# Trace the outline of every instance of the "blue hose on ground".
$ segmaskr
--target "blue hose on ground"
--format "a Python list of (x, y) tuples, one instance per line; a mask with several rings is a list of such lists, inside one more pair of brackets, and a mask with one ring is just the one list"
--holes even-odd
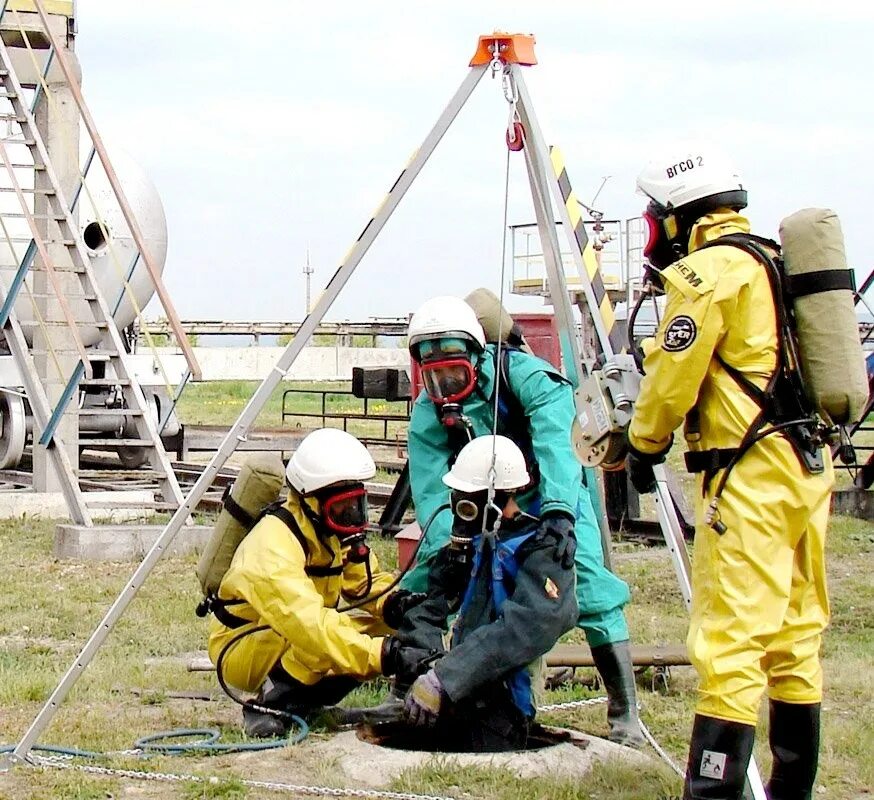
[[(227, 753), (256, 751), (274, 749), (296, 744), (303, 740), (309, 733), (309, 727), (303, 719), (291, 714), (290, 718), (296, 725), (298, 730), (287, 737), (262, 740), (257, 742), (218, 743), (220, 732), (216, 729), (178, 729), (158, 733), (138, 739), (135, 743), (135, 748), (147, 753), (155, 753), (165, 755), (181, 755), (191, 753)], [(195, 736), (207, 737), (191, 742), (172, 744), (166, 740), (194, 737)]]
[[(253, 742), (222, 743), (218, 741), (221, 734), (219, 730), (210, 728), (190, 729), (179, 729), (161, 732), (140, 738), (135, 742), (134, 749), (141, 751), (141, 755), (180, 755), (204, 753), (209, 754), (222, 754), (276, 749), (299, 743), (309, 734), (309, 725), (301, 718), (293, 714), (290, 718), (298, 728), (287, 737), (270, 739)], [(71, 757), (94, 759), (108, 758), (110, 754), (51, 745), (34, 745), (31, 750)], [(192, 742), (170, 744), (167, 740), (182, 739), (192, 737), (202, 737)], [(15, 749), (15, 745), (0, 745), (0, 754), (12, 753)]]
[[(99, 758), (104, 757), (102, 753), (58, 746), (50, 745), (35, 745), (30, 749), (37, 751), (73, 757), (90, 758)], [(16, 745), (0, 745), (0, 755), (14, 752)]]

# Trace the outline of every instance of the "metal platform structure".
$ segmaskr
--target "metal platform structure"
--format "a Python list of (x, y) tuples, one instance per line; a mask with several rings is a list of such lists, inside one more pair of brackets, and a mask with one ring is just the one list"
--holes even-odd
[[(261, 336), (296, 336), (304, 323), (288, 321), (258, 321), (180, 320), (180, 327), (187, 336), (252, 336), (256, 345)], [(407, 335), (408, 318), (392, 317), (376, 317), (369, 320), (357, 321), (320, 322), (313, 335), (337, 337), (340, 344), (356, 336), (401, 338)], [(153, 336), (166, 336), (172, 343), (176, 341), (173, 327), (166, 319), (134, 323), (134, 334), (138, 337), (143, 336), (146, 332)]]

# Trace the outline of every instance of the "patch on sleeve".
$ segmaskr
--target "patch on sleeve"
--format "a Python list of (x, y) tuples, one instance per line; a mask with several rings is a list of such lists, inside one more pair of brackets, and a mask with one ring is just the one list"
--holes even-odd
[(693, 268), (682, 259), (672, 264), (662, 272), (662, 278), (670, 283), (687, 298), (693, 299), (713, 290), (714, 286), (712, 281), (698, 270)]
[(546, 595), (549, 599), (556, 600), (558, 599), (560, 595), (559, 588), (551, 578), (547, 578), (544, 585), (544, 590)]
[(686, 315), (680, 315), (672, 319), (665, 328), (662, 346), (662, 349), (669, 352), (678, 352), (686, 349), (691, 346), (697, 335), (697, 327), (693, 319)]

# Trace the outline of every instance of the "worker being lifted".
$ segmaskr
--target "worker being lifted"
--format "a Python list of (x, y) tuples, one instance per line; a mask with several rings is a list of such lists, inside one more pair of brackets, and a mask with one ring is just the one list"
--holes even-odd
[(452, 539), (431, 558), (427, 579), (427, 599), (408, 611), (398, 631), (399, 640), (418, 651), (441, 652), (450, 615), (457, 613), (449, 652), (434, 662), (433, 667), (414, 681), (405, 699), (406, 716), (412, 724), (433, 728), (432, 743), (437, 749), (482, 752), (524, 749), (535, 709), (529, 665), (547, 652), (562, 634), (575, 627), (578, 611), (574, 588), (574, 531), (569, 525), (552, 537), (540, 536), (538, 519), (520, 510), (513, 495), (531, 483), (522, 451), (507, 437), (486, 435), (467, 443), (442, 481), (451, 491)]
[[(412, 591), (424, 591), (430, 565), (450, 539), (452, 511), (438, 509), (449, 502), (449, 488), (442, 480), (467, 441), (494, 432), (497, 409), (497, 432), (512, 439), (525, 455), (532, 484), (517, 494), (518, 505), (526, 513), (539, 518), (537, 541), (554, 544), (555, 560), (575, 559), (579, 618), (609, 698), (608, 715), (610, 740), (628, 745), (642, 747), (643, 739), (638, 720), (634, 677), (628, 642), (629, 634), (623, 610), (631, 595), (626, 584), (605, 568), (600, 534), (582, 469), (573, 452), (569, 433), (576, 412), (570, 383), (548, 363), (508, 343), (487, 344), (484, 331), (471, 306), (459, 297), (443, 296), (428, 300), (412, 317), (408, 331), (410, 355), (420, 365), (424, 389), (413, 405), (408, 438), (411, 491), (420, 526), (435, 513), (421, 545), (416, 566), (401, 584)], [(576, 541), (575, 555), (564, 547), (572, 534)]]
[[(376, 467), (368, 451), (357, 439), (342, 430), (325, 428), (308, 433), (290, 459), (285, 473), (289, 491), (286, 502), (263, 516), (240, 543), (219, 586), (210, 629), (209, 654), (225, 683), (242, 691), (259, 691), (255, 703), (265, 711), (244, 704), (243, 718), (246, 735), (258, 737), (282, 736), (290, 727), (292, 714), (301, 716), (336, 703), (364, 680), (379, 675), (418, 674), (428, 654), (405, 649), (390, 633), (409, 608), (424, 597), (402, 590), (390, 592), (394, 576), (380, 570), (376, 557), (363, 542), (368, 519), (364, 481), (374, 477)], [(338, 613), (339, 599), (362, 606), (360, 615)]]
[(825, 580), (824, 543), (833, 475), (828, 452), (819, 447), (808, 425), (785, 425), (779, 432), (756, 439), (763, 423), (778, 424), (787, 417), (807, 416), (804, 399), (786, 383), (784, 349), (778, 305), (765, 260), (743, 248), (751, 239), (771, 257), (778, 245), (749, 235), (749, 221), (738, 212), (747, 206), (747, 193), (737, 172), (723, 156), (698, 145), (650, 162), (637, 179), (638, 188), (650, 201), (645, 214), (650, 234), (645, 253), (667, 297), (664, 316), (643, 363), (645, 373), (628, 434), (627, 470), (638, 492), (654, 491), (653, 465), (662, 462), (673, 442), (673, 432), (684, 420), (689, 471), (698, 472), (696, 525), (688, 651), (700, 678), (683, 798), (740, 798), (752, 748), (760, 698), (767, 687), (770, 704), (770, 742), (774, 760), (768, 791), (771, 800), (810, 799), (817, 766), (822, 675), (818, 651), (829, 614)]

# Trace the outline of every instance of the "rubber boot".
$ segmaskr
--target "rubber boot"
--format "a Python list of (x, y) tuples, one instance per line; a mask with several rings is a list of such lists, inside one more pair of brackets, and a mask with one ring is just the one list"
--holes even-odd
[(293, 722), (288, 715), (310, 718), (338, 702), (359, 685), (359, 681), (349, 676), (328, 676), (309, 686), (295, 680), (278, 663), (271, 671), (254, 702), (259, 705), (285, 712), (286, 716), (275, 715), (244, 706), (243, 711), (244, 729), (247, 735), (258, 738), (268, 738), (282, 736), (288, 732)]
[[(292, 722), (289, 718), (258, 711), (244, 704), (242, 715), (244, 732), (247, 736), (255, 738), (272, 738), (284, 736), (290, 728)], [(291, 705), (296, 689), (289, 676), (289, 681), (285, 680), (273, 670), (259, 691), (254, 702), (258, 705), (291, 713), (295, 713)]]
[(755, 726), (699, 715), (695, 715), (683, 795), (683, 800), (741, 800), (744, 791), (746, 774), (752, 751), (755, 733)]
[(817, 770), (820, 736), (820, 704), (792, 704), (771, 699), (770, 704), (770, 723), (769, 738), (773, 761), (771, 776), (766, 788), (769, 800), (811, 800)]
[(373, 725), (400, 721), (404, 715), (404, 698), (409, 686), (401, 685), (393, 677), (390, 682), (390, 691), (384, 700), (377, 706), (361, 707), (350, 707), (336, 710), (335, 718), (342, 724), (352, 725), (365, 724)]
[(594, 663), (602, 679), (608, 698), (609, 741), (636, 748), (643, 748), (645, 741), (639, 725), (634, 674), (628, 640), (591, 648)]

